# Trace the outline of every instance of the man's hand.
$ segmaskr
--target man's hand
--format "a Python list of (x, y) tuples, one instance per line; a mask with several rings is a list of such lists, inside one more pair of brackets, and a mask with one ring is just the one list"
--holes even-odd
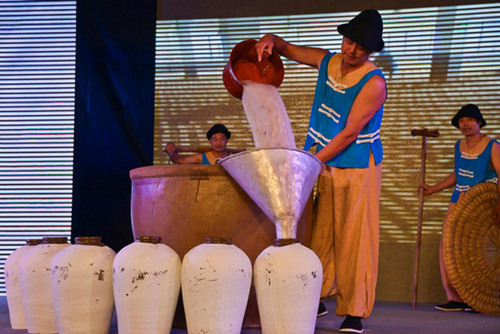
[(423, 189), (424, 195), (427, 196), (431, 195), (437, 191), (434, 188), (434, 187), (426, 185), (427, 184), (420, 184), (418, 188), (419, 189)]
[(264, 58), (267, 58), (270, 54), (271, 56), (274, 46), (274, 38), (272, 34), (266, 34), (255, 44), (255, 48), (257, 53), (257, 58), (259, 62), (262, 61), (264, 52), (268, 53), (266, 54), (268, 55), (264, 55)]
[(175, 155), (174, 154), (176, 151), (176, 147), (174, 143), (172, 142), (168, 142), (165, 148), (165, 150), (169, 156)]

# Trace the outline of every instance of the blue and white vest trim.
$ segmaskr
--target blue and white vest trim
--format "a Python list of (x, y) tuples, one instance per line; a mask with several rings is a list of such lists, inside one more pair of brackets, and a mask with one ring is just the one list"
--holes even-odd
[(455, 143), (455, 175), (457, 181), (450, 201), (453, 203), (457, 202), (461, 193), (466, 192), (472, 187), (480, 183), (487, 182), (498, 184), (498, 176), (495, 170), (490, 168), (492, 145), (496, 140), (492, 139), (482, 153), (478, 154), (470, 154), (460, 151), (460, 140)]
[[(350, 87), (337, 82), (333, 78), (328, 76), (328, 65), (330, 60), (336, 53), (328, 53), (323, 59), (319, 71), (314, 100), (304, 150), (309, 150), (313, 145), (317, 145), (316, 153), (324, 148), (330, 141), (334, 137), (345, 128), (347, 118), (355, 98), (369, 79), (376, 75), (380, 76), (385, 79), (381, 71), (376, 69), (370, 71), (361, 77), (359, 81)], [(362, 130), (356, 140), (335, 157), (326, 162), (327, 165), (344, 168), (368, 168), (370, 152), (373, 153), (375, 164), (379, 164), (382, 160), (383, 152), (380, 137), (380, 129), (383, 112), (383, 105)]]

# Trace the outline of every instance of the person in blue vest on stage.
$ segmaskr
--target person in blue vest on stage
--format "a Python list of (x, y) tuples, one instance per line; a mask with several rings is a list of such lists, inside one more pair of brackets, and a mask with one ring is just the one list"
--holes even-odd
[[(498, 180), (500, 173), (500, 145), (498, 141), (481, 133), (481, 128), (485, 126), (486, 122), (477, 106), (473, 104), (467, 104), (460, 109), (453, 118), (451, 123), (462, 132), (465, 138), (457, 141), (455, 145), (454, 171), (442, 181), (432, 186), (424, 184), (420, 185), (426, 196), (454, 186), (448, 210), (444, 220), (443, 229), (461, 194), (466, 192), (475, 185), (485, 182), (497, 183), (498, 195), (499, 199), (494, 209), (495, 221), (500, 224), (500, 186)], [(444, 304), (439, 304), (434, 307), (438, 310), (447, 311), (475, 311), (463, 301), (450, 281), (445, 267), (443, 247), (443, 238), (442, 236), (439, 251), (440, 270), (442, 282), (448, 302)]]
[(215, 124), (207, 131), (206, 136), (210, 143), (211, 149), (210, 151), (200, 153), (192, 155), (179, 155), (176, 148), (175, 144), (171, 142), (167, 143), (165, 150), (173, 163), (180, 164), (191, 164), (214, 165), (217, 159), (221, 159), (226, 157), (230, 154), (226, 147), (227, 143), (231, 136), (231, 132), (222, 124)]
[[(310, 247), (318, 255), (323, 265), (323, 286), (321, 296), (328, 297), (337, 294), (336, 314), (345, 318), (338, 331), (344, 333), (360, 333), (364, 331), (361, 320), (368, 317), (373, 309), (378, 271), (379, 237), (379, 205), (382, 170), (382, 147), (380, 132), (384, 104), (387, 97), (387, 85), (383, 74), (370, 59), (371, 54), (382, 50), (384, 46), (382, 17), (377, 10), (367, 8), (347, 23), (338, 26), (337, 30), (343, 37), (340, 52), (331, 52), (325, 49), (293, 44), (276, 35), (265, 34), (256, 45), (258, 60), (266, 52), (271, 54), (274, 49), (283, 57), (316, 68), (319, 72), (304, 150), (308, 150), (315, 145), (316, 149), (315, 156), (328, 166), (319, 178), (317, 214), (314, 222)], [(318, 309), (318, 317), (328, 312), (321, 302)]]

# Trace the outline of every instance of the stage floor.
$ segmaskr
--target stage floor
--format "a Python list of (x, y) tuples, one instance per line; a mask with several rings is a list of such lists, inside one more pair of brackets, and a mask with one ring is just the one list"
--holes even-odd
[[(416, 310), (412, 308), (411, 303), (381, 302), (376, 302), (372, 315), (363, 322), (365, 333), (390, 334), (406, 333), (411, 334), (458, 334), (467, 333), (496, 334), (500, 333), (500, 316), (487, 315), (463, 312), (448, 312), (436, 311), (433, 304), (418, 304)], [(336, 300), (329, 299), (324, 302), (330, 312), (325, 316), (317, 319), (315, 334), (337, 333), (343, 318), (335, 316), (335, 308)], [(12, 330), (10, 326), (6, 296), (0, 296), (0, 334), (14, 334), (27, 333), (27, 330)], [(110, 333), (117, 334), (116, 318), (113, 317)], [(254, 329), (255, 330), (243, 330), (241, 334), (257, 334), (262, 331)], [(170, 334), (186, 334), (187, 330), (174, 329)]]

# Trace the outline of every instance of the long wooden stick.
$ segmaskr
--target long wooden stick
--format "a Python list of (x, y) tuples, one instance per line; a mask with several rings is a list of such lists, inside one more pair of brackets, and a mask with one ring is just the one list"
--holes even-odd
[[(413, 288), (413, 308), (415, 309), (417, 305), (418, 287), (418, 283), (419, 263), (421, 243), (422, 225), (423, 217), (424, 195), (424, 190), (421, 188), (419, 188), (418, 193), (419, 202), (418, 206), (417, 229), (417, 235), (415, 253), (414, 269)], [(427, 129), (415, 129), (411, 131), (411, 136), (422, 136), (421, 157), (420, 175), (419, 184), (425, 184), (426, 158), (426, 149), (427, 137), (439, 137), (439, 131), (430, 131)]]
[[(423, 214), (423, 206), (424, 202), (423, 193), (423, 189), (419, 187), (418, 194), (419, 203), (418, 206), (417, 231), (416, 247), (415, 256), (414, 268), (413, 291), (413, 308), (416, 308), (418, 291), (418, 284), (419, 262), (421, 242), (421, 237)], [(421, 162), (420, 177), (419, 184), (425, 184), (425, 174), (426, 146), (426, 136), (422, 136), (421, 158)]]

